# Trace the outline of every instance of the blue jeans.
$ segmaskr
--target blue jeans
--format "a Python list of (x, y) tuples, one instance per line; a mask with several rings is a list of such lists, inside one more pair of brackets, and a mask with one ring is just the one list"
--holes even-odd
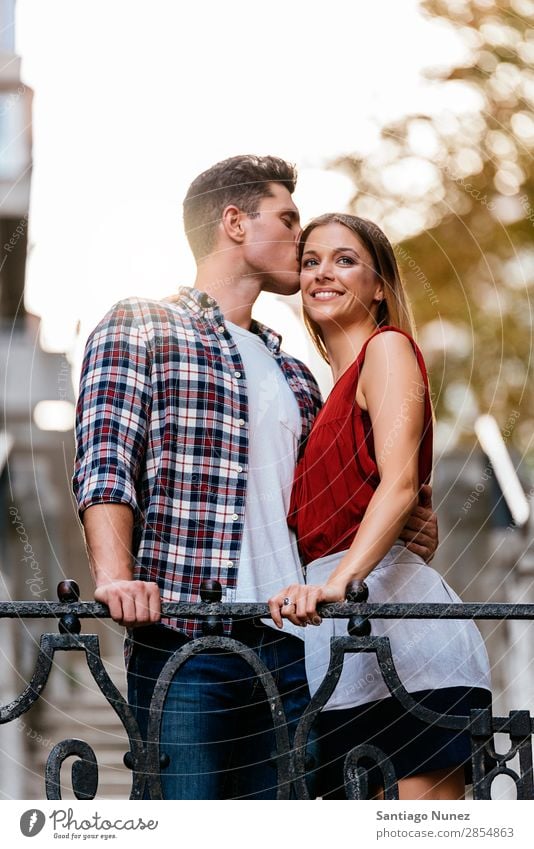
[[(263, 687), (250, 666), (241, 657), (218, 650), (211, 650), (189, 658), (178, 671), (171, 684), (164, 704), (160, 738), (161, 751), (170, 757), (170, 765), (161, 771), (163, 794), (166, 799), (275, 799), (277, 792), (277, 770), (274, 758), (275, 744), (271, 715)], [(303, 641), (264, 625), (247, 622), (234, 625), (232, 637), (251, 647), (271, 672), (283, 702), (291, 745), (297, 724), (310, 698), (305, 671)], [(175, 650), (189, 641), (184, 635), (163, 626), (151, 626), (135, 630), (133, 651), (128, 670), (128, 698), (140, 727), (142, 738), (146, 740), (150, 702), (156, 681), (165, 663)], [(314, 744), (309, 742), (307, 762), (313, 761)]]

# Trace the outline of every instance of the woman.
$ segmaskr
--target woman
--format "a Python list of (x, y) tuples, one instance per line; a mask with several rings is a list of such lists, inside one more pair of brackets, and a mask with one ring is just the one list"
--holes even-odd
[[(456, 602), (461, 601), (438, 574), (397, 540), (406, 519), (417, 502), (420, 487), (430, 479), (432, 455), (432, 413), (428, 381), (422, 356), (413, 339), (413, 323), (392, 247), (380, 228), (365, 219), (330, 213), (313, 220), (300, 236), (301, 287), (306, 324), (319, 350), (331, 367), (335, 385), (317, 420), (296, 473), (289, 522), (296, 531), (307, 576), (307, 586), (289, 585), (269, 601), (273, 621), (281, 628), (284, 618), (298, 625), (320, 624), (317, 603), (343, 601), (350, 581), (366, 580), (370, 602)], [(462, 799), (470, 756), (469, 735), (424, 725), (403, 709), (389, 693), (373, 653), (345, 654), (342, 676), (320, 719), (326, 798), (343, 798), (343, 758), (358, 743), (370, 742), (383, 751), (394, 763), (401, 799)], [(395, 666), (406, 689), (425, 706), (441, 713), (464, 714), (490, 703), (488, 658), (474, 622), (453, 620), (372, 620), (372, 634), (389, 636)], [(329, 619), (319, 627), (306, 630), (307, 671), (312, 694), (316, 691), (328, 668), (330, 635), (347, 636), (346, 621)]]

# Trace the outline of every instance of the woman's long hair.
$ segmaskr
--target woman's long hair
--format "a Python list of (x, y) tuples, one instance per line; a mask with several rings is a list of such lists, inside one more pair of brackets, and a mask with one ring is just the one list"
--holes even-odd
[[(298, 249), (299, 266), (301, 262), (305, 244), (313, 230), (318, 227), (332, 223), (339, 223), (351, 230), (363, 243), (372, 258), (374, 271), (384, 286), (384, 298), (379, 304), (376, 321), (378, 327), (391, 325), (405, 331), (415, 338), (415, 329), (411, 307), (408, 301), (393, 249), (389, 241), (381, 229), (371, 221), (353, 215), (338, 213), (328, 213), (311, 220), (299, 236)], [(321, 357), (329, 364), (328, 356), (321, 328), (304, 310), (304, 322)]]

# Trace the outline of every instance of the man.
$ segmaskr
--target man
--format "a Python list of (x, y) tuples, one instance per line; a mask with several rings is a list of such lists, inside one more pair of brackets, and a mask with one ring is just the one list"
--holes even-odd
[[(215, 165), (192, 182), (184, 203), (184, 225), (198, 266), (194, 289), (184, 288), (167, 302), (128, 300), (115, 305), (89, 338), (82, 373), (77, 430), (78, 447), (74, 485), (96, 586), (95, 599), (108, 605), (113, 619), (131, 629), (128, 653), (129, 696), (144, 735), (154, 682), (170, 654), (202, 631), (197, 620), (160, 620), (160, 601), (198, 601), (201, 582), (209, 578), (221, 582), (224, 601), (265, 601), (278, 587), (302, 580), (296, 545), (286, 526), (289, 492), (298, 451), (308, 434), (321, 402), (318, 388), (307, 367), (281, 352), (279, 336), (250, 318), (253, 305), (261, 290), (290, 295), (299, 289), (295, 244), (300, 228), (298, 211), (292, 199), (296, 176), (293, 166), (275, 157), (238, 156)], [(221, 652), (199, 655), (187, 661), (171, 684), (162, 719), (161, 746), (171, 761), (161, 774), (166, 798), (276, 798), (276, 774), (271, 716), (260, 686), (242, 659)], [(268, 624), (249, 622), (225, 626), (225, 632), (253, 648), (273, 674), (284, 703), (290, 737), (309, 698), (303, 665), (303, 644), (294, 625), (279, 633)], [(411, 525), (422, 532), (423, 555), (431, 556), (438, 540), (431, 510), (420, 508)]]

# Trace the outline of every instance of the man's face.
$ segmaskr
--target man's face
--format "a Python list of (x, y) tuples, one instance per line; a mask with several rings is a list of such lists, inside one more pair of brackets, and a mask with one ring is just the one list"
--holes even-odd
[(262, 290), (287, 295), (296, 293), (299, 289), (299, 273), (296, 249), (296, 244), (300, 229), (299, 213), (287, 188), (279, 183), (270, 183), (271, 196), (262, 198), (257, 212), (251, 216), (244, 215), (243, 222), (247, 230), (246, 241), (244, 245), (244, 255), (251, 274), (260, 276), (262, 281)]

